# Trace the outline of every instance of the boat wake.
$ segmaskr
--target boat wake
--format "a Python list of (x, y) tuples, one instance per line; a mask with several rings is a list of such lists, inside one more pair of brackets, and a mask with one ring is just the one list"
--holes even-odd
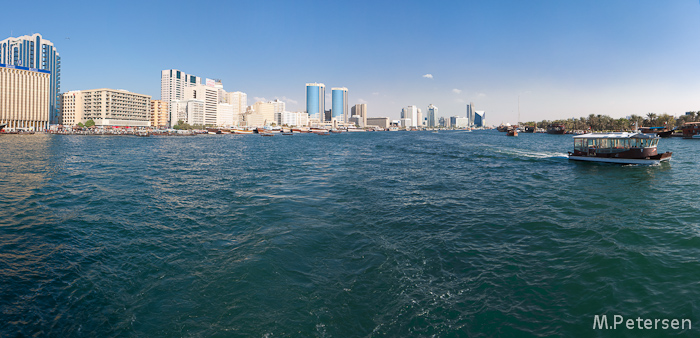
[(508, 149), (510, 150), (496, 150), (497, 153), (499, 153), (511, 156), (525, 158), (544, 159), (551, 158), (553, 159), (560, 158), (567, 159), (569, 154), (561, 152), (535, 152), (520, 150)]

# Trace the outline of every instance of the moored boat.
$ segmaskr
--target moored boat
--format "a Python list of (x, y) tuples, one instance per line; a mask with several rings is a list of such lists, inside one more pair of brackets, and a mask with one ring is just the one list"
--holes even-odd
[(566, 129), (565, 125), (561, 124), (551, 124), (547, 126), (547, 133), (550, 134), (564, 134), (566, 133)]
[(508, 130), (506, 135), (509, 136), (518, 136), (518, 132), (517, 129), (513, 128)]
[(649, 133), (658, 135), (660, 137), (671, 137), (674, 131), (675, 130), (665, 127), (639, 127), (638, 130), (643, 133)]
[(252, 134), (255, 132), (252, 130), (247, 130), (235, 129), (231, 131), (234, 133), (232, 134)]
[(524, 132), (527, 133), (535, 133), (537, 128), (535, 127), (537, 126), (525, 126)]
[(568, 158), (571, 160), (601, 162), (624, 164), (657, 164), (663, 161), (671, 160), (672, 152), (667, 152), (660, 154), (657, 151), (657, 146), (660, 139), (656, 134), (650, 134), (621, 132), (619, 133), (595, 134), (586, 134), (574, 136), (574, 151), (569, 153)]
[(700, 122), (686, 122), (682, 127), (681, 125), (681, 129), (683, 136), (683, 138), (690, 139), (700, 138)]

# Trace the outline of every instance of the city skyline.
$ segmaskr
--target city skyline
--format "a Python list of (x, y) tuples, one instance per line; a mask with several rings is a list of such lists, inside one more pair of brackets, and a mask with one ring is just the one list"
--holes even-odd
[[(284, 100), (289, 111), (305, 111), (305, 83), (317, 82), (349, 88), (348, 106), (366, 102), (369, 117), (384, 116), (399, 120), (402, 107), (415, 106), (426, 111), (429, 103), (440, 107), (440, 116), (466, 116), (467, 104), (473, 101), (475, 110), (488, 112), (488, 124), (517, 121), (519, 95), (521, 120), (563, 119), (597, 113), (617, 117), (651, 112), (678, 115), (690, 110), (700, 110), (698, 72), (694, 59), (700, 32), (700, 4), (696, 1), (659, 2), (641, 1), (519, 2), (514, 1), (446, 3), (409, 2), (400, 6), (386, 2), (357, 2), (341, 4), (314, 2), (221, 2), (211, 7), (179, 2), (138, 3), (140, 11), (133, 11), (134, 2), (97, 4), (79, 7), (47, 2), (41, 5), (50, 16), (38, 16), (22, 10), (20, 3), (6, 4), (8, 12), (17, 13), (0, 24), (3, 38), (39, 33), (60, 51), (62, 62), (61, 92), (91, 88), (119, 88), (160, 98), (159, 71), (175, 68), (204, 78), (221, 79), (228, 90), (248, 93), (250, 102)], [(185, 13), (196, 20), (186, 25), (168, 18)], [(199, 34), (197, 24), (210, 28), (208, 35)], [(315, 48), (321, 52), (310, 58), (307, 51)], [(331, 102), (331, 91), (326, 89), (324, 101)], [(416, 23), (407, 23), (406, 17), (416, 18)], [(170, 47), (153, 49), (154, 44)], [(111, 16), (97, 15), (109, 11)]]

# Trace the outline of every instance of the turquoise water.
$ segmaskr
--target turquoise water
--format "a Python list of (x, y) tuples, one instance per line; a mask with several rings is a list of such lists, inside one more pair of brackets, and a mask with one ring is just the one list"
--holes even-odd
[(659, 151), (674, 151), (672, 162), (656, 166), (626, 166), (568, 162), (566, 152), (574, 145), (569, 135), (523, 134), (513, 139), (493, 131), (351, 133), (321, 137), (307, 134), (290, 136), (224, 135), (149, 138), (109, 136), (0, 135), (0, 336), (231, 336), (254, 337), (565, 336), (641, 335), (649, 330), (592, 330), (594, 314), (622, 315), (626, 318), (691, 318), (694, 329), (650, 332), (692, 334), (700, 327), (700, 283), (700, 141), (676, 139), (662, 139)]

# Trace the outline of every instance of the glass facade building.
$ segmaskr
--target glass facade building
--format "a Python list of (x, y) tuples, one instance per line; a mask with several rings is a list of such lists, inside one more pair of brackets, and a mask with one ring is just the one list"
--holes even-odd
[(50, 84), (49, 118), (49, 124), (58, 124), (60, 119), (60, 76), (61, 60), (58, 52), (51, 41), (43, 39), (42, 35), (38, 34), (28, 35), (15, 38), (11, 37), (4, 40), (0, 41), (0, 64), (30, 68), (30, 70), (41, 70), (50, 72)]
[(316, 119), (320, 121), (324, 120), (325, 104), (325, 85), (321, 83), (306, 83), (306, 110), (308, 114), (310, 119)]
[(348, 114), (348, 101), (347, 99), (348, 89), (344, 87), (340, 88), (332, 88), (332, 109), (331, 113), (334, 120), (341, 122), (347, 122)]

